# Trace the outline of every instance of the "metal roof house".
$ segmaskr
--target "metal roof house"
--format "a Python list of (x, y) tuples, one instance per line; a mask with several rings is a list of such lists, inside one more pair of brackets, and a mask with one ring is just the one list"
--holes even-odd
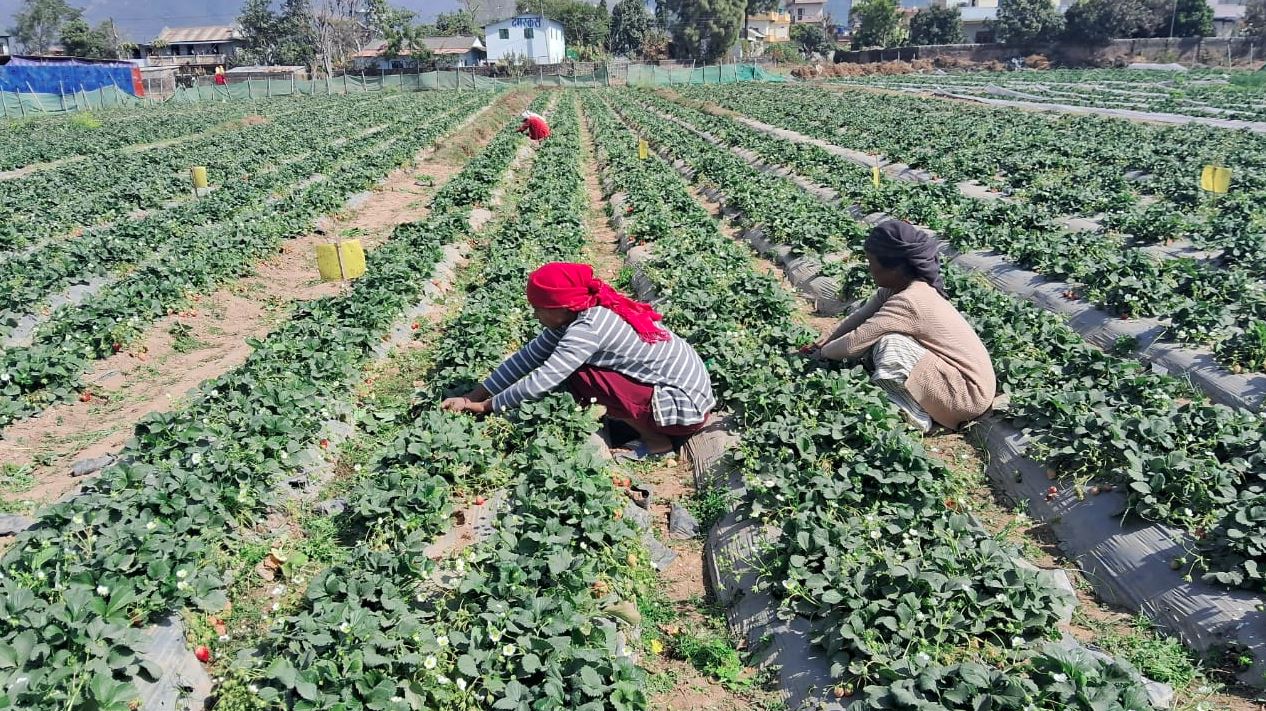
[[(480, 38), (471, 36), (425, 37), (420, 41), (442, 66), (470, 67), (485, 64), (486, 50)], [(351, 57), (353, 64), (360, 68), (375, 68), (384, 70), (405, 68), (406, 60), (401, 58), (391, 58), (384, 56), (387, 43), (385, 39), (375, 39)], [(409, 50), (401, 50), (400, 57), (407, 57), (411, 54)]]
[(150, 45), (149, 63), (154, 66), (188, 66), (211, 67), (223, 65), (244, 45), (244, 40), (236, 27), (224, 25), (214, 26), (164, 28)]

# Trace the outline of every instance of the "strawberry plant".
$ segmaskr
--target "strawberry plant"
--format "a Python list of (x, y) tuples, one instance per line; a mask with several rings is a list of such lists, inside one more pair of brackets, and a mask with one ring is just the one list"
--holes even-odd
[[(216, 612), (226, 605), (222, 575), (210, 563), (218, 549), (231, 543), (235, 529), (260, 517), (274, 501), (274, 486), (302, 469), (300, 450), (319, 441), (329, 402), (348, 397), (348, 385), (362, 379), (359, 369), (397, 316), (420, 297), (441, 254), (440, 246), (463, 237), (469, 205), (451, 204), (421, 224), (402, 224), (385, 244), (369, 254), (369, 270), (343, 295), (302, 303), (290, 319), (261, 342), (242, 366), (202, 385), (193, 403), (183, 410), (151, 416), (139, 425), (117, 464), (107, 468), (75, 498), (52, 506), (0, 556), (0, 599), (10, 613), (0, 616), (0, 686), (17, 707), (113, 708), (135, 697), (128, 680), (155, 672), (140, 661), (137, 626), (182, 605)], [(413, 513), (405, 519), (415, 537), (435, 528), (425, 524), (425, 513), (448, 502), (421, 483), (392, 504)], [(405, 145), (396, 154), (383, 153), (343, 188), (412, 155), (417, 147)], [(494, 143), (492, 162), (480, 161), (480, 166), (509, 165), (512, 136)]]
[[(679, 204), (677, 229), (667, 229), (651, 242), (654, 256), (643, 268), (661, 295), (657, 303), (676, 332), (686, 335), (706, 358), (722, 398), (734, 409), (744, 439), (736, 458), (748, 484), (748, 499), (741, 510), (779, 529), (773, 560), (764, 577), (782, 597), (784, 613), (814, 620), (814, 641), (829, 652), (842, 689), (897, 680), (904, 660), (925, 655), (916, 644), (937, 655), (961, 653), (962, 645), (996, 644), (1003, 651), (1049, 634), (1066, 598), (1014, 562), (1013, 553), (997, 547), (974, 523), (945, 511), (936, 468), (901, 431), (896, 414), (859, 373), (788, 358), (787, 353), (806, 338), (804, 331), (788, 327), (793, 304), (771, 278), (755, 271), (738, 245), (723, 236), (665, 166), (638, 160), (632, 148), (616, 149), (625, 130), (605, 105), (586, 96), (586, 110), (598, 139), (603, 174), (636, 206), (666, 200)], [(949, 544), (960, 535), (976, 543)], [(637, 224), (639, 211), (635, 206), (630, 229)]]

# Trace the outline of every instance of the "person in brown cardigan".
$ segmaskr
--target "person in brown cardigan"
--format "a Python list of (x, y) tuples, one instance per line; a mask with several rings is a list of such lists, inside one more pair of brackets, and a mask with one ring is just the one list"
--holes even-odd
[(861, 307), (846, 318), (831, 332), (806, 349), (810, 356), (835, 360), (862, 359), (873, 379), (917, 427), (928, 433), (936, 423), (952, 430), (990, 410), (996, 393), (996, 378), (988, 352), (971, 326), (948, 300), (940, 273), (937, 243), (930, 235), (898, 220), (889, 220), (873, 228), (864, 244), (870, 272), (879, 290)]

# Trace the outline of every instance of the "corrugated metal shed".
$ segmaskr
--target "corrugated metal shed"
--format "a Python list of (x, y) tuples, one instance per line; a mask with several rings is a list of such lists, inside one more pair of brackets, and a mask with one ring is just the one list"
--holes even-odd
[(209, 43), (215, 43), (228, 42), (240, 38), (235, 27), (226, 25), (211, 26), (164, 28), (155, 41), (170, 44), (183, 44), (204, 42)]

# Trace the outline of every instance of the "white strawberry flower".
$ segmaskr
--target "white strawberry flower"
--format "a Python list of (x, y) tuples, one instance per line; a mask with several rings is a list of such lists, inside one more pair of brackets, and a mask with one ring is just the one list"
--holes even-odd
[(190, 460), (193, 465), (197, 465), (201, 463), (202, 459), (202, 454), (198, 452), (194, 452), (191, 456)]
[(1021, 647), (1025, 645), (1027, 641), (1021, 637), (1017, 636), (1012, 638), (1011, 642), (1013, 647)]
[(437, 643), (440, 647), (444, 647), (449, 644), (449, 640), (447, 636), (442, 635), (436, 638)]
[(1058, 683), (1062, 683), (1067, 682), (1068, 678), (1065, 674), (1061, 673), (1057, 673), (1052, 675), (1053, 680)]
[(489, 632), (489, 638), (493, 643), (498, 642), (502, 638), (503, 634), (500, 630), (492, 629)]
[(145, 528), (148, 530), (152, 530), (156, 529), (158, 525), (155, 521), (151, 520), (146, 523)]
[(175, 574), (178, 579), (183, 579), (187, 577), (188, 573), (185, 569), (178, 569)]
[(97, 594), (103, 597), (109, 595), (109, 588), (104, 585), (97, 585), (96, 590)]
[(82, 515), (78, 514), (72, 517), (72, 523), (76, 525), (83, 525), (84, 521)]
[(516, 647), (512, 644), (508, 644), (503, 647), (502, 651), (502, 655), (506, 657), (514, 656), (516, 652)]
[(436, 680), (439, 685), (445, 686), (452, 682), (449, 678), (443, 675), (439, 675)]
[(344, 622), (339, 626), (340, 631), (345, 634), (351, 631), (351, 626), (348, 622)]
[(429, 655), (431, 656), (426, 657), (423, 663), (424, 668), (430, 670), (435, 669), (438, 663), (437, 658), (433, 655)]
[(457, 678), (456, 684), (460, 691), (465, 691), (467, 688), (467, 681), (463, 678)]

